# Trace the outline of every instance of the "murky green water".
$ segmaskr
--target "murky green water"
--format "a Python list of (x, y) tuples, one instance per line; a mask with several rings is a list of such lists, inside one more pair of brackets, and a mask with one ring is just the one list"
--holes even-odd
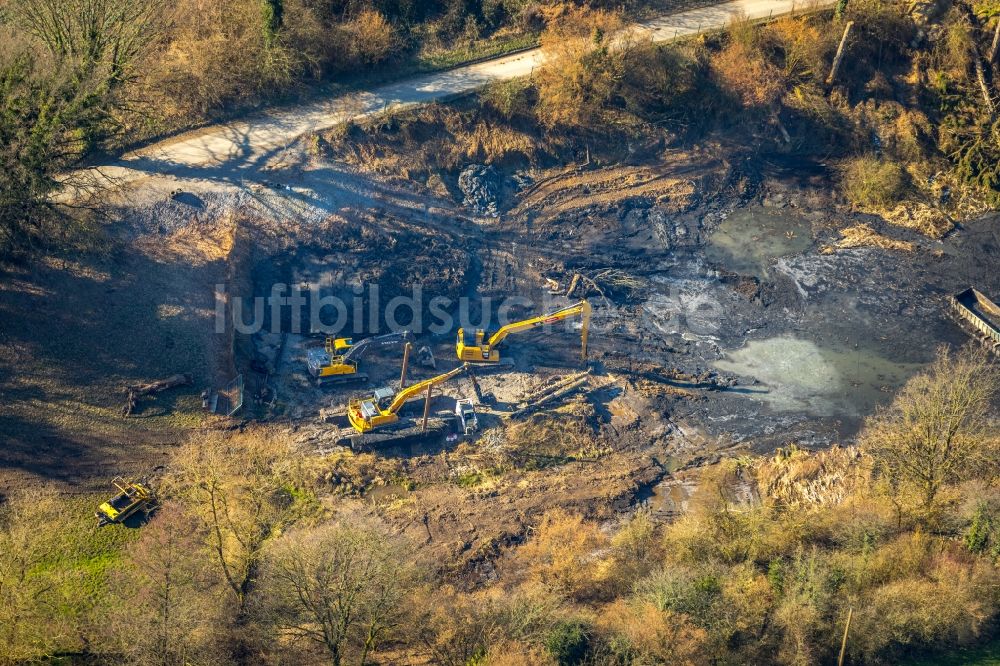
[(706, 257), (709, 261), (735, 273), (766, 278), (771, 262), (779, 257), (797, 254), (806, 251), (812, 244), (812, 223), (793, 209), (781, 209), (756, 207), (737, 210), (730, 214), (709, 237), (705, 250)]
[(805, 411), (816, 416), (862, 416), (872, 412), (876, 405), (887, 403), (904, 382), (924, 366), (920, 364), (895, 362), (881, 356), (874, 350), (861, 347), (854, 349), (821, 347), (810, 341), (786, 335), (753, 341), (714, 364), (719, 370), (741, 376), (755, 378), (761, 383), (744, 395), (764, 402), (776, 411)]

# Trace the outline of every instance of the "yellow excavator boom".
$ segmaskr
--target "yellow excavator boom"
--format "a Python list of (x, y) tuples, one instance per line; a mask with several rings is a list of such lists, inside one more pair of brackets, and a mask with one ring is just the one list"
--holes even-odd
[(581, 359), (586, 361), (589, 327), (592, 308), (588, 301), (584, 300), (576, 304), (551, 313), (508, 324), (500, 328), (487, 339), (485, 331), (481, 329), (475, 332), (475, 344), (466, 344), (463, 329), (459, 328), (456, 346), (458, 359), (468, 362), (496, 363), (500, 360), (498, 345), (510, 334), (537, 327), (558, 322), (578, 315), (582, 317), (581, 344)]
[[(357, 432), (363, 433), (383, 425), (387, 425), (398, 421), (398, 412), (404, 403), (418, 396), (429, 387), (442, 383), (467, 370), (468, 364), (463, 365), (445, 373), (416, 383), (395, 393), (390, 389), (378, 389), (372, 397), (351, 400), (348, 406), (348, 420)], [(391, 395), (392, 400), (385, 408), (381, 406)]]
[(428, 386), (433, 386), (446, 381), (468, 369), (466, 365), (462, 365), (450, 371), (434, 377), (416, 383), (398, 392), (389, 406), (387, 410), (391, 413), (395, 413), (401, 408), (403, 404), (426, 390)]

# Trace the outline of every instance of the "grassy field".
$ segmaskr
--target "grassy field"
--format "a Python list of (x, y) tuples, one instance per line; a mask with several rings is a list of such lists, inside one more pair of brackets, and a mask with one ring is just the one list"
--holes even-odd
[(64, 581), (68, 584), (82, 587), (87, 591), (87, 595), (77, 595), (94, 601), (97, 596), (106, 591), (108, 577), (122, 561), (128, 546), (138, 538), (140, 528), (121, 525), (98, 527), (94, 512), (101, 502), (106, 501), (115, 491), (110, 485), (105, 494), (96, 493), (61, 497), (59, 501), (63, 503), (64, 520), (59, 531), (61, 545), (49, 551), (49, 556), (35, 569), (35, 573), (56, 581)]
[(141, 530), (135, 526), (115, 525), (98, 527), (94, 512), (97, 506), (111, 496), (113, 488), (102, 494), (60, 495), (38, 519), (49, 534), (50, 546), (30, 571), (29, 585), (34, 581), (42, 581), (51, 588), (45, 592), (47, 616), (54, 631), (64, 633), (71, 643), (76, 632), (66, 628), (77, 627), (88, 634), (106, 620), (107, 609), (114, 607), (113, 599), (118, 589), (115, 581), (127, 558), (128, 549), (139, 537)]

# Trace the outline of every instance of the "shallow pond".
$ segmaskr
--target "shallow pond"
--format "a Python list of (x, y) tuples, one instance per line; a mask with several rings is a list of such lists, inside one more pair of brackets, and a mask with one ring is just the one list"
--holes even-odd
[(793, 209), (783, 209), (756, 207), (735, 210), (723, 221), (708, 239), (704, 252), (708, 261), (734, 273), (765, 278), (774, 259), (804, 252), (812, 245), (812, 223)]
[(906, 380), (922, 368), (922, 364), (895, 362), (882, 356), (874, 349), (857, 346), (853, 348), (821, 347), (813, 342), (788, 335), (752, 341), (742, 348), (728, 353), (727, 358), (714, 362), (715, 367), (725, 372), (756, 379), (761, 383), (743, 394), (750, 398), (762, 401), (775, 411), (803, 411), (820, 417), (841, 416), (856, 417), (871, 413), (877, 405), (886, 403)]

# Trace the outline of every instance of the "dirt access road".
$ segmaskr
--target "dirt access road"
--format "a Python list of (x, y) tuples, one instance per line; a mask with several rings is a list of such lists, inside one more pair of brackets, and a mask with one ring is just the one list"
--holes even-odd
[[(228, 180), (247, 170), (255, 170), (300, 136), (332, 127), (351, 119), (360, 119), (390, 108), (397, 109), (428, 103), (469, 92), (495, 81), (525, 76), (545, 60), (541, 49), (537, 48), (500, 58), (385, 85), (368, 91), (319, 100), (298, 107), (272, 111), (244, 120), (212, 126), (180, 135), (129, 153), (113, 163), (95, 166), (81, 173), (86, 176), (126, 183), (160, 175), (189, 176), (209, 167), (218, 176)], [(758, 19), (790, 13), (807, 6), (802, 0), (737, 0), (668, 15), (633, 26), (636, 34), (658, 42), (667, 41), (723, 27), (740, 15)], [(811, 8), (833, 4), (820, 1), (807, 5)]]

